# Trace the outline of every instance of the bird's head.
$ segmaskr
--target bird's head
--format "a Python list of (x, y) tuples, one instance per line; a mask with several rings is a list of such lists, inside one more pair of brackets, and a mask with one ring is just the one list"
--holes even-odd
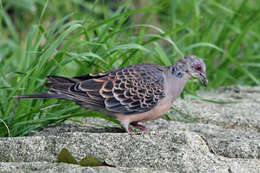
[(206, 75), (206, 66), (203, 60), (200, 58), (193, 55), (188, 55), (190, 56), (186, 56), (178, 61), (176, 65), (177, 65), (177, 68), (180, 68), (190, 76), (197, 78), (198, 78), (203, 86), (207, 86), (208, 85), (208, 81)]

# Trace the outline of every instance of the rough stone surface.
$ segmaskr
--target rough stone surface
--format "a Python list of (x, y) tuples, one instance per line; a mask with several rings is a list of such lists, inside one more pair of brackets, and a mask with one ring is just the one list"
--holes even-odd
[(259, 109), (260, 105), (260, 87), (233, 86), (226, 88), (222, 88), (214, 91), (200, 92), (199, 94), (202, 98), (217, 101), (222, 101), (226, 102), (230, 101), (235, 103), (227, 104), (214, 104), (197, 100), (191, 99), (182, 100), (180, 99), (175, 102), (176, 107), (182, 110), (187, 113), (190, 113), (200, 120), (198, 121), (207, 124), (214, 124), (226, 128), (230, 126), (235, 129), (239, 129), (260, 132), (260, 113)]
[(10, 173), (15, 173), (34, 172), (55, 173), (72, 173), (76, 172), (99, 173), (104, 173), (102, 172), (111, 173), (161, 173), (169, 173), (168, 171), (164, 170), (152, 170), (148, 168), (131, 168), (121, 167), (117, 168), (105, 167), (84, 167), (76, 165), (70, 164), (60, 163), (40, 162), (7, 162), (3, 163), (0, 163), (1, 172)]
[[(123, 133), (119, 126), (101, 119), (93, 118), (84, 118), (84, 124), (79, 124), (74, 122), (68, 121), (56, 126), (50, 126), (38, 132), (33, 133), (27, 137), (5, 138), (0, 138), (0, 172), (89, 172), (93, 173), (110, 172), (127, 172), (131, 173), (140, 172), (189, 172), (194, 173), (198, 172), (235, 173), (260, 173), (260, 87), (248, 87), (236, 86), (234, 87), (224, 88), (213, 91), (201, 92), (198, 94), (203, 98), (218, 101), (231, 101), (237, 103), (227, 104), (216, 104), (186, 97), (184, 100), (179, 99), (173, 105), (186, 114), (190, 114), (184, 117), (175, 112), (171, 113), (176, 115), (173, 121), (168, 121), (162, 118), (157, 120), (144, 123), (152, 132), (147, 132)], [(76, 165), (55, 162), (58, 153), (63, 147), (67, 148), (78, 161), (87, 155), (93, 155), (111, 165), (117, 166), (116, 168), (108, 167), (84, 167)], [(95, 124), (114, 127), (115, 128), (105, 128)]]

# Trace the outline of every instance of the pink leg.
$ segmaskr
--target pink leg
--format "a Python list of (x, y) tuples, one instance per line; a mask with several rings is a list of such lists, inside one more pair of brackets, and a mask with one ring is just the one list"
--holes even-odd
[(125, 128), (126, 132), (129, 133), (133, 131), (128, 127), (129, 128)]
[(122, 126), (124, 127), (127, 133), (129, 133), (133, 131), (129, 128), (129, 122), (121, 121), (120, 121)]
[(150, 132), (148, 131), (151, 131), (144, 126), (145, 125), (138, 124), (138, 122), (133, 122), (129, 124), (133, 125), (133, 126), (138, 128), (142, 131)]

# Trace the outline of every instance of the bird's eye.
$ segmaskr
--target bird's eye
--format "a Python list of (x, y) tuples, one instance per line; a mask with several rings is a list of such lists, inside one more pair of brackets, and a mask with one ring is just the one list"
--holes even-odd
[(199, 71), (203, 70), (202, 69), (201, 65), (196, 65), (195, 69)]

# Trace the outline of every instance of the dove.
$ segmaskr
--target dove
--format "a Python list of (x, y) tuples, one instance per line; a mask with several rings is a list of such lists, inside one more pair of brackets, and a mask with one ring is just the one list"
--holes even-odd
[(202, 59), (194, 55), (190, 55), (184, 57), (171, 66), (163, 66), (152, 64), (145, 64), (133, 65), (95, 74), (87, 74), (75, 77), (47, 76), (47, 81), (45, 84), (49, 91), (26, 95), (14, 96), (17, 98), (52, 98), (70, 100), (74, 102), (82, 107), (93, 111), (97, 111), (119, 120), (123, 128), (128, 132), (132, 131), (129, 126), (131, 125), (143, 131), (149, 131), (145, 126), (139, 123), (159, 118), (169, 111), (174, 101), (176, 100), (183, 90), (188, 79), (194, 77), (199, 79), (203, 86), (208, 86), (208, 81), (206, 75), (206, 65)]

